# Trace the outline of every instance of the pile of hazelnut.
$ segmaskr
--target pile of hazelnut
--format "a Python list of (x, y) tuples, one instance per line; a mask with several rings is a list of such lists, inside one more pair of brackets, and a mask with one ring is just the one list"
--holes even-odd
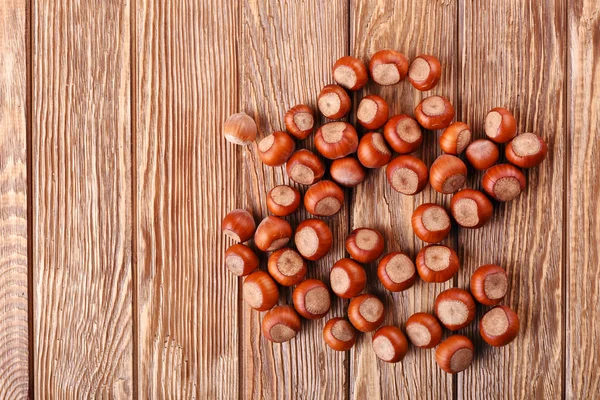
[[(297, 184), (309, 186), (304, 195), (304, 207), (315, 217), (330, 217), (338, 213), (344, 202), (344, 192), (338, 185), (354, 187), (365, 179), (365, 169), (386, 167), (387, 180), (394, 190), (405, 195), (416, 195), (429, 183), (433, 189), (444, 194), (453, 194), (449, 212), (439, 204), (427, 203), (416, 207), (411, 220), (415, 235), (429, 244), (419, 251), (414, 261), (404, 252), (393, 252), (381, 257), (376, 273), (384, 287), (394, 293), (413, 287), (418, 275), (425, 282), (445, 282), (453, 278), (459, 268), (459, 258), (452, 248), (439, 244), (451, 231), (451, 216), (463, 228), (480, 228), (491, 219), (493, 206), (488, 196), (498, 201), (511, 201), (525, 189), (525, 176), (520, 168), (536, 167), (546, 156), (547, 146), (541, 137), (533, 133), (517, 134), (517, 124), (512, 114), (504, 108), (494, 108), (485, 115), (484, 130), (488, 138), (473, 141), (470, 127), (461, 121), (452, 123), (455, 113), (452, 104), (442, 96), (428, 96), (417, 105), (413, 117), (403, 114), (389, 117), (387, 102), (377, 94), (361, 98), (355, 117), (368, 132), (360, 138), (351, 123), (340, 121), (327, 122), (317, 129), (314, 138), (315, 148), (321, 156), (333, 160), (329, 172), (333, 181), (323, 179), (325, 166), (320, 157), (307, 149), (296, 150), (294, 138), (305, 139), (313, 132), (315, 121), (313, 109), (303, 104), (292, 107), (285, 115), (286, 132), (275, 132), (259, 141), (257, 149), (261, 161), (272, 167), (286, 165), (287, 176)], [(333, 239), (331, 230), (321, 218), (306, 219), (296, 227), (294, 237), (295, 249), (287, 246), (294, 230), (284, 218), (296, 211), (302, 199), (300, 191), (292, 186), (281, 185), (271, 189), (267, 196), (267, 205), (271, 214), (256, 227), (253, 216), (246, 210), (233, 210), (222, 222), (223, 233), (239, 243), (226, 249), (225, 264), (233, 274), (246, 277), (243, 283), (243, 299), (254, 310), (268, 311), (262, 321), (262, 332), (268, 340), (279, 343), (291, 340), (300, 330), (301, 318), (314, 319), (325, 317), (331, 307), (330, 292), (325, 282), (315, 279), (305, 279), (308, 261), (318, 261), (329, 253)], [(507, 306), (497, 306), (507, 294), (508, 280), (505, 270), (498, 265), (483, 265), (471, 277), (470, 292), (459, 288), (446, 289), (436, 297), (433, 314), (419, 312), (407, 319), (404, 329), (413, 346), (436, 349), (436, 362), (447, 373), (461, 372), (473, 362), (474, 346), (470, 339), (462, 335), (452, 335), (442, 342), (442, 326), (454, 332), (467, 326), (475, 319), (476, 301), (486, 306), (496, 306), (485, 313), (479, 324), (480, 337), (492, 346), (506, 345), (517, 336), (519, 329), (518, 315)], [(325, 324), (323, 339), (334, 350), (347, 351), (354, 345), (358, 332), (376, 331), (372, 339), (373, 350), (382, 361), (397, 362), (404, 358), (409, 344), (402, 330), (395, 326), (380, 326), (384, 318), (384, 304), (375, 295), (365, 293), (366, 274), (362, 264), (374, 262), (384, 253), (384, 237), (376, 230), (366, 227), (356, 229), (345, 239), (345, 247), (351, 258), (342, 258), (331, 267), (330, 288), (339, 298), (350, 299), (346, 318), (332, 318)], [(370, 78), (379, 85), (395, 85), (406, 77), (420, 91), (431, 90), (441, 77), (441, 64), (434, 56), (420, 55), (410, 63), (406, 56), (394, 50), (383, 50), (374, 54), (367, 67), (356, 57), (341, 57), (333, 67), (334, 84), (325, 86), (317, 98), (318, 110), (329, 120), (339, 120), (351, 111), (351, 99), (347, 92), (361, 90)], [(247, 146), (256, 139), (257, 128), (254, 120), (243, 112), (227, 118), (222, 131), (230, 142)], [(441, 130), (440, 147), (445, 154), (439, 156), (429, 168), (422, 160), (410, 154), (419, 148), (423, 139), (423, 130)], [(465, 188), (468, 166), (458, 157), (463, 151), (472, 168), (485, 172), (482, 179), (483, 192)], [(268, 272), (258, 271), (259, 259), (254, 251), (243, 243), (253, 239), (257, 250), (271, 253), (268, 259)], [(293, 306), (278, 306), (279, 286), (293, 286)], [(500, 152), (497, 144), (505, 144), (506, 164), (496, 164)], [(400, 155), (393, 158), (392, 150)], [(383, 127), (383, 134), (375, 131)]]

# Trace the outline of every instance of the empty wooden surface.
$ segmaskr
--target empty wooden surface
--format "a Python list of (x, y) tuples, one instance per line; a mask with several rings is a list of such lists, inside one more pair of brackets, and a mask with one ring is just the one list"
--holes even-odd
[(237, 50), (237, 12), (233, 2), (174, 2), (166, 1), (138, 1), (135, 22), (135, 126), (133, 135), (135, 168), (134, 203), (135, 289), (136, 319), (133, 327), (137, 340), (135, 360), (138, 398), (231, 398), (238, 394), (239, 337), (237, 280), (222, 267), (226, 241), (216, 234), (226, 211), (238, 206), (241, 151), (225, 144), (217, 134), (222, 120), (238, 109)]
[(568, 178), (568, 200), (566, 204), (565, 227), (566, 274), (564, 285), (566, 289), (565, 342), (565, 397), (570, 398), (589, 398), (598, 397), (600, 390), (600, 374), (596, 373), (600, 360), (600, 352), (598, 345), (600, 338), (600, 325), (598, 321), (600, 314), (600, 212), (599, 202), (600, 192), (600, 146), (598, 142), (600, 118), (600, 7), (595, 0), (575, 0), (568, 3), (567, 18), (568, 47), (567, 52), (568, 67), (567, 74), (567, 132), (566, 141), (568, 148), (565, 173)]
[[(286, 1), (124, 0), (9, 0), (0, 3), (0, 356), (0, 398), (370, 398), (599, 398), (600, 280), (599, 148), (596, 140), (600, 133), (600, 5), (592, 0), (517, 1), (413, 0)], [(462, 331), (474, 340), (478, 356), (471, 368), (453, 378), (437, 369), (433, 350), (410, 349), (405, 361), (394, 366), (377, 361), (370, 347), (371, 334), (363, 335), (351, 352), (335, 353), (324, 345), (320, 333), (327, 318), (345, 315), (348, 302), (336, 299), (326, 320), (304, 321), (300, 335), (289, 343), (272, 346), (260, 333), (261, 316), (241, 301), (241, 282), (223, 266), (223, 252), (231, 243), (220, 234), (220, 220), (232, 208), (248, 208), (258, 221), (266, 215), (265, 194), (274, 185), (289, 182), (284, 169), (263, 166), (254, 145), (244, 148), (229, 144), (220, 135), (222, 121), (233, 112), (244, 111), (256, 118), (260, 138), (282, 128), (286, 109), (301, 102), (315, 107), (319, 88), (331, 82), (331, 66), (340, 55), (354, 55), (366, 61), (375, 51), (389, 46), (413, 57), (423, 52), (438, 56), (444, 65), (441, 83), (430, 93), (446, 95), (456, 107), (456, 118), (470, 124), (476, 138), (483, 136), (482, 121), (487, 109), (502, 105), (514, 111), (520, 131), (538, 131), (549, 144), (549, 156), (541, 167), (527, 171), (527, 191), (513, 202), (495, 205), (494, 219), (480, 231), (454, 229), (446, 242), (457, 249), (462, 266), (456, 280), (435, 286), (419, 282), (407, 292), (392, 295), (378, 283), (374, 263), (368, 266), (368, 292), (377, 294), (387, 305), (386, 323), (400, 325), (415, 311), (431, 311), (435, 295), (448, 286), (467, 287), (471, 272), (482, 263), (497, 263), (508, 269), (510, 284), (506, 303), (521, 317), (521, 334), (506, 348), (491, 348), (479, 338), (475, 323)], [(403, 250), (414, 256), (423, 244), (413, 234), (409, 220), (414, 207), (424, 202), (448, 203), (449, 199), (428, 188), (414, 199), (389, 190), (383, 169), (371, 172), (358, 188), (346, 191), (343, 211), (327, 220), (337, 241), (328, 257), (310, 265), (308, 276), (328, 281), (331, 264), (346, 255), (342, 241), (354, 227), (376, 227), (386, 234), (386, 251)], [(372, 84), (353, 96), (355, 106), (364, 93), (378, 93), (390, 102), (390, 114), (409, 113), (426, 93), (417, 92), (406, 81), (389, 89)], [(428, 132), (419, 156), (429, 164), (440, 154), (436, 132)], [(471, 171), (468, 186), (478, 188), (481, 174)], [(304, 209), (289, 218), (292, 225), (309, 216)], [(280, 303), (291, 303), (291, 289), (282, 290)], [(313, 148), (311, 137), (296, 146)]]
[(29, 242), (32, 250), (31, 271), (33, 275), (33, 375), (35, 396), (41, 398), (129, 397), (133, 394), (132, 254), (131, 105), (129, 4), (120, 1), (86, 0), (82, 1), (41, 1), (32, 3), (32, 122), (32, 191), (33, 237)]
[(29, 341), (28, 300), (30, 296), (28, 289), (28, 230), (27, 207), (27, 94), (27, 44), (25, 35), (26, 21), (26, 5), (24, 0), (0, 1), (0, 398), (25, 398), (29, 390), (29, 358), (30, 354)]

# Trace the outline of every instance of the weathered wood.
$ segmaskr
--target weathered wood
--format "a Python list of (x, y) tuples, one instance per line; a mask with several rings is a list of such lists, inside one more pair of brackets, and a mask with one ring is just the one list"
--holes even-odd
[[(374, 1), (352, 0), (350, 9), (351, 21), (351, 53), (367, 63), (376, 51), (387, 48), (398, 50), (411, 59), (420, 54), (430, 54), (439, 58), (442, 64), (442, 77), (439, 84), (430, 92), (419, 92), (406, 80), (394, 86), (384, 87), (371, 83), (367, 87), (366, 91), (355, 96), (355, 103), (367, 92), (380, 94), (390, 104), (390, 116), (403, 113), (414, 116), (414, 109), (421, 99), (433, 94), (445, 95), (456, 107), (457, 52), (455, 36), (457, 26), (456, 1), (432, 2), (410, 1), (402, 3), (386, 0)], [(372, 334), (364, 334), (353, 349), (350, 364), (350, 389), (352, 398), (448, 398), (452, 396), (452, 378), (436, 367), (434, 350), (417, 349), (411, 346), (403, 363), (389, 364), (378, 360), (371, 347)], [(428, 202), (446, 204), (451, 196), (438, 194), (428, 185), (420, 195), (412, 197), (395, 192), (386, 181), (385, 168), (370, 171), (368, 179), (354, 190), (352, 209), (353, 228), (366, 226), (381, 230), (386, 240), (385, 253), (393, 251), (405, 251), (413, 258), (425, 244), (414, 235), (410, 220), (413, 211), (418, 205)], [(411, 288), (403, 292), (393, 294), (384, 288), (379, 281), (376, 273), (377, 262), (368, 266), (368, 291), (377, 294), (386, 304), (387, 314), (384, 323), (401, 327), (409, 316), (416, 312), (432, 312), (435, 296), (444, 289), (452, 286), (452, 281), (441, 284), (428, 284), (420, 280)], [(441, 152), (437, 140), (438, 132), (424, 132), (425, 139), (421, 147), (415, 154), (429, 166)], [(456, 238), (454, 232), (444, 243), (456, 248)]]
[[(600, 272), (598, 190), (600, 95), (600, 7), (592, 0), (516, 1), (317, 1), (150, 1), (83, 0), (47, 1), (7, 0), (0, 2), (0, 308), (0, 398), (108, 397), (125, 398), (437, 398), (594, 398), (600, 396), (600, 378), (594, 373), (598, 363)], [(435, 93), (449, 97), (457, 109), (457, 118), (471, 125), (476, 138), (483, 137), (482, 122), (487, 109), (502, 105), (514, 111), (521, 132), (538, 131), (549, 143), (548, 159), (538, 168), (527, 170), (528, 188), (516, 201), (496, 205), (491, 223), (478, 231), (454, 229), (446, 243), (457, 248), (462, 267), (456, 280), (438, 286), (419, 282), (406, 292), (392, 295), (378, 283), (375, 263), (368, 266), (368, 292), (377, 294), (387, 305), (386, 323), (401, 326), (414, 311), (431, 311), (436, 294), (450, 285), (466, 288), (471, 274), (482, 263), (504, 265), (511, 279), (506, 303), (521, 316), (521, 335), (506, 348), (491, 348), (480, 339), (477, 327), (485, 308), (479, 306), (477, 321), (461, 332), (474, 339), (478, 355), (472, 367), (454, 379), (437, 368), (433, 350), (410, 349), (405, 361), (392, 366), (377, 360), (371, 348), (371, 334), (364, 334), (350, 353), (335, 353), (323, 344), (321, 329), (328, 318), (345, 315), (348, 302), (335, 299), (332, 311), (321, 321), (304, 321), (299, 337), (281, 346), (266, 342), (260, 331), (261, 315), (240, 301), (240, 280), (223, 268), (223, 253), (230, 243), (220, 235), (221, 218), (232, 208), (247, 207), (258, 220), (267, 215), (265, 195), (274, 185), (289, 182), (284, 169), (263, 166), (254, 145), (242, 149), (221, 139), (221, 122), (232, 113), (244, 110), (257, 119), (260, 138), (283, 127), (284, 111), (300, 102), (315, 107), (319, 89), (332, 81), (331, 68), (337, 58), (350, 53), (366, 61), (381, 48), (395, 48), (411, 57), (427, 52), (442, 59), (443, 79), (431, 93), (419, 93), (406, 81), (388, 89), (371, 84), (353, 99), (355, 104), (365, 93), (378, 93), (390, 102), (390, 114), (411, 113), (422, 97)], [(327, 280), (332, 263), (346, 255), (342, 242), (352, 227), (369, 226), (383, 231), (387, 251), (404, 250), (414, 256), (424, 244), (414, 236), (409, 219), (415, 207), (424, 202), (448, 203), (449, 199), (427, 187), (421, 195), (406, 198), (389, 188), (383, 167), (350, 192), (341, 214), (327, 220), (334, 233), (335, 247), (327, 258), (310, 266), (309, 276)], [(428, 133), (419, 155), (430, 165), (440, 152), (436, 133)], [(27, 12), (32, 11), (31, 81), (27, 82)], [(31, 118), (31, 176), (27, 177), (26, 118)], [(28, 276), (28, 225), (31, 233), (33, 277)], [(469, 187), (480, 188), (481, 174), (470, 170)], [(289, 219), (293, 225), (310, 216), (303, 209)], [(291, 304), (291, 289), (282, 289), (281, 303)], [(27, 85), (31, 88), (32, 115), (27, 116)], [(28, 304), (28, 278), (33, 282), (31, 308)], [(313, 148), (312, 139), (297, 142), (298, 147)]]
[(220, 233), (221, 220), (229, 210), (239, 206), (239, 184), (241, 149), (225, 141), (221, 134), (221, 122), (238, 109), (237, 51), (239, 9), (236, 1), (197, 1), (181, 2), (140, 0), (137, 4), (136, 21), (136, 76), (134, 80), (136, 101), (134, 143), (135, 184), (134, 189), (135, 226), (134, 230), (137, 288), (136, 298), (137, 308), (138, 351), (136, 356), (139, 398), (235, 398), (238, 394), (238, 358), (240, 330), (238, 324), (238, 280), (225, 269), (223, 255), (229, 243)]
[(32, 352), (29, 348), (28, 309), (28, 261), (27, 178), (26, 129), (27, 99), (27, 67), (26, 63), (28, 48), (26, 41), (26, 0), (9, 0), (0, 2), (0, 213), (0, 398), (27, 398), (29, 394), (29, 357)]
[(34, 380), (35, 398), (131, 397), (133, 392), (132, 350), (131, 177), (130, 80), (130, 8), (128, 2), (96, 0), (32, 1), (33, 78), (32, 83), (33, 121), (32, 144), (33, 224), (35, 231), (33, 240), (34, 320)]
[[(332, 82), (331, 69), (336, 59), (346, 54), (348, 47), (348, 15), (346, 2), (309, 0), (301, 2), (288, 2), (252, 0), (244, 3), (242, 14), (243, 33), (240, 42), (240, 87), (241, 109), (256, 118), (259, 129), (259, 139), (276, 130), (285, 130), (283, 119), (288, 108), (303, 102), (316, 110), (316, 99), (321, 88)], [(326, 399), (347, 397), (347, 372), (346, 354), (334, 352), (325, 345), (322, 339), (322, 328), (330, 317), (343, 315), (341, 300), (333, 299), (332, 309), (324, 319), (313, 321), (303, 321), (301, 331), (295, 339), (285, 344), (271, 344), (260, 333), (261, 314), (252, 310), (244, 303), (240, 304), (243, 334), (240, 342), (243, 349), (241, 395), (247, 398), (292, 398), (310, 396)], [(239, 199), (239, 206), (247, 205), (258, 221), (267, 215), (266, 194), (275, 185), (290, 182), (283, 167), (273, 168), (262, 165), (254, 145), (244, 153), (245, 199)], [(334, 245), (329, 255), (319, 262), (309, 263), (308, 277), (321, 279), (328, 283), (330, 266), (344, 256), (343, 241), (348, 232), (348, 201), (339, 213), (327, 220), (334, 236)], [(293, 226), (309, 216), (303, 209), (289, 219)], [(281, 290), (283, 303), (291, 304), (291, 288)], [(311, 139), (297, 142), (297, 148), (313, 148)], [(266, 268), (266, 257), (263, 257), (262, 269)], [(304, 192), (305, 187), (294, 185)]]
[[(459, 96), (462, 104), (459, 118), (471, 126), (476, 138), (484, 137), (483, 122), (486, 112), (497, 105), (513, 111), (518, 124), (518, 132), (538, 132), (548, 143), (548, 157), (541, 166), (526, 171), (527, 191), (511, 202), (503, 204), (495, 202), (494, 216), (490, 223), (481, 229), (472, 231), (464, 229), (459, 231), (460, 258), (464, 260), (459, 276), (459, 287), (468, 287), (470, 276), (479, 265), (493, 263), (504, 267), (509, 275), (508, 295), (503, 303), (514, 309), (520, 317), (521, 329), (518, 338), (506, 347), (495, 349), (481, 340), (478, 330), (479, 317), (490, 307), (479, 307), (477, 320), (465, 332), (474, 340), (477, 356), (473, 366), (457, 377), (457, 398), (560, 398), (562, 391), (564, 301), (562, 292), (564, 287), (563, 220), (566, 145), (564, 80), (566, 71), (565, 52), (566, 29), (564, 16), (565, 2), (561, 0), (547, 1), (542, 8), (537, 1), (495, 1), (461, 1), (459, 9), (460, 29), (459, 33), (460, 53)], [(479, 189), (482, 174), (471, 171), (468, 185)], [(503, 161), (504, 146), (500, 146)]]
[(600, 146), (597, 141), (600, 136), (600, 35), (600, 4), (593, 0), (570, 0), (568, 7), (568, 88), (568, 109), (567, 126), (568, 160), (567, 169), (568, 173), (567, 234), (567, 246), (566, 315), (565, 398), (600, 398), (600, 376), (597, 372), (600, 356), (598, 345), (600, 340), (600, 299), (599, 295), (600, 287), (600, 209), (597, 204), (600, 194)]

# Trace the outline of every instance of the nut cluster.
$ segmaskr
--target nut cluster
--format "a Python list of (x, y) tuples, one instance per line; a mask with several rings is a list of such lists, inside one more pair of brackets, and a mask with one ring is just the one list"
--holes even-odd
[[(463, 329), (475, 319), (476, 303), (495, 307), (486, 312), (480, 321), (479, 332), (484, 341), (493, 346), (507, 345), (518, 335), (519, 320), (515, 312), (500, 303), (507, 293), (508, 277), (504, 269), (496, 265), (482, 265), (471, 277), (470, 292), (456, 287), (443, 291), (436, 297), (433, 313), (418, 312), (404, 323), (404, 331), (393, 325), (381, 326), (385, 316), (385, 305), (376, 295), (364, 293), (367, 281), (365, 265), (377, 261), (377, 275), (383, 286), (391, 292), (404, 291), (413, 286), (418, 278), (428, 283), (445, 282), (453, 278), (461, 266), (454, 249), (440, 243), (450, 234), (453, 219), (461, 228), (482, 228), (492, 218), (493, 204), (488, 196), (497, 201), (511, 201), (525, 190), (526, 179), (521, 169), (539, 165), (547, 154), (547, 145), (541, 137), (533, 133), (517, 134), (517, 122), (509, 110), (498, 107), (487, 112), (482, 128), (488, 138), (473, 141), (472, 129), (465, 122), (454, 121), (455, 109), (447, 98), (437, 95), (425, 97), (414, 110), (414, 117), (406, 114), (389, 115), (390, 108), (385, 98), (372, 94), (362, 97), (356, 108), (356, 121), (367, 131), (360, 136), (353, 124), (340, 120), (352, 111), (352, 99), (348, 92), (362, 89), (370, 79), (380, 85), (395, 85), (406, 78), (419, 91), (430, 91), (440, 81), (442, 69), (440, 61), (431, 55), (419, 55), (412, 62), (403, 54), (393, 50), (381, 50), (372, 55), (367, 67), (359, 58), (345, 56), (336, 61), (332, 70), (333, 83), (322, 88), (316, 102), (319, 112), (330, 121), (316, 128), (314, 109), (303, 103), (287, 110), (284, 119), (286, 131), (273, 132), (258, 142), (255, 148), (263, 164), (274, 167), (284, 166), (289, 180), (309, 187), (302, 193), (297, 187), (282, 185), (272, 188), (267, 195), (268, 216), (257, 225), (247, 210), (233, 210), (223, 219), (222, 232), (238, 243), (227, 248), (224, 264), (235, 275), (245, 277), (242, 289), (244, 301), (256, 311), (267, 311), (262, 321), (262, 333), (268, 340), (278, 343), (293, 339), (301, 328), (301, 319), (324, 318), (331, 306), (330, 290), (341, 299), (348, 299), (347, 318), (334, 317), (325, 324), (322, 337), (332, 350), (347, 351), (354, 345), (359, 332), (374, 332), (371, 345), (377, 357), (386, 362), (397, 362), (403, 359), (410, 343), (417, 347), (436, 350), (436, 360), (441, 369), (449, 373), (459, 372), (471, 365), (475, 350), (470, 338), (455, 334), (442, 342), (442, 328), (453, 331)], [(367, 227), (355, 229), (344, 241), (349, 257), (340, 259), (331, 266), (329, 287), (322, 280), (306, 279), (309, 263), (324, 258), (333, 246), (333, 235), (325, 218), (335, 216), (345, 204), (344, 192), (340, 186), (355, 187), (365, 179), (368, 170), (385, 167), (388, 182), (392, 189), (404, 195), (414, 195), (424, 190), (428, 183), (439, 193), (452, 195), (449, 210), (434, 203), (421, 204), (414, 211), (411, 220), (414, 234), (426, 244), (413, 259), (408, 253), (395, 251), (384, 254), (385, 240), (379, 231)], [(253, 118), (243, 113), (231, 115), (223, 125), (224, 138), (235, 144), (248, 145), (256, 140), (257, 128)], [(438, 143), (443, 153), (429, 166), (413, 154), (422, 145), (424, 131), (443, 130)], [(485, 192), (465, 188), (469, 169), (463, 159), (475, 170), (484, 171), (481, 184)], [(300, 222), (294, 229), (285, 218), (298, 210), (301, 204), (314, 217)], [(257, 250), (269, 252), (267, 272), (259, 270), (259, 256), (245, 243), (252, 239)], [(277, 305), (281, 287), (293, 287), (293, 305)], [(306, 149), (297, 149), (296, 141), (308, 138), (314, 132), (316, 154)], [(500, 154), (499, 144), (505, 144), (506, 163), (497, 164)], [(332, 180), (323, 179), (328, 173)]]

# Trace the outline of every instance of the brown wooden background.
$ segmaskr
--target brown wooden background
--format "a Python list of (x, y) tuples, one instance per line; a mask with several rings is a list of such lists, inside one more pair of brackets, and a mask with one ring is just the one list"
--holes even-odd
[[(0, 0), (0, 398), (238, 398), (546, 398), (594, 399), (600, 397), (600, 144), (600, 4), (595, 0), (377, 0), (322, 1), (318, 0)], [(450, 285), (465, 287), (472, 271), (482, 263), (499, 263), (511, 274), (507, 304), (518, 311), (523, 329), (516, 342), (495, 350), (481, 342), (473, 324), (465, 333), (475, 340), (478, 356), (472, 368), (452, 378), (435, 366), (433, 351), (410, 350), (404, 362), (392, 366), (377, 361), (369, 345), (371, 335), (364, 335), (350, 353), (333, 353), (321, 342), (323, 321), (306, 322), (298, 338), (284, 345), (271, 345), (260, 335), (259, 316), (240, 301), (240, 282), (223, 267), (223, 252), (229, 244), (220, 234), (220, 221), (231, 208), (248, 207), (258, 219), (266, 215), (264, 193), (274, 185), (287, 181), (283, 168), (267, 168), (258, 161), (255, 145), (244, 149), (227, 144), (219, 133), (225, 117), (242, 109), (256, 118), (262, 136), (283, 128), (283, 112), (300, 101), (314, 105), (321, 86), (332, 82), (330, 69), (336, 59), (349, 53), (365, 60), (381, 48), (396, 48), (411, 57), (424, 52), (438, 56), (443, 64), (443, 79), (433, 92), (449, 96), (457, 110), (457, 118), (471, 125), (477, 137), (482, 137), (482, 119), (487, 109), (502, 105), (514, 111), (521, 131), (539, 131), (549, 144), (549, 156), (541, 168), (528, 171), (528, 191), (513, 202), (498, 207), (490, 224), (478, 231), (454, 230), (449, 241), (458, 251), (463, 267), (453, 283), (417, 286), (394, 296), (382, 289), (371, 266), (368, 290), (386, 299), (388, 323), (400, 324), (415, 311), (430, 311), (436, 294)], [(401, 196), (388, 188), (383, 170), (371, 172), (365, 183), (350, 192), (342, 212), (329, 221), (337, 240), (330, 255), (310, 269), (309, 276), (327, 279), (330, 264), (345, 255), (341, 240), (353, 227), (372, 226), (386, 233), (387, 251), (402, 249), (414, 254), (422, 245), (411, 233), (409, 216), (416, 204), (431, 200), (446, 203), (450, 199), (428, 189), (414, 198)], [(411, 112), (423, 95), (404, 82), (390, 89), (368, 85), (366, 92), (380, 93), (390, 102), (392, 113)], [(420, 154), (430, 164), (439, 152), (435, 134), (428, 134)], [(337, 300), (329, 316), (343, 315), (347, 304)], [(472, 174), (468, 185), (478, 188), (480, 175)], [(292, 222), (307, 216), (303, 210)]]

